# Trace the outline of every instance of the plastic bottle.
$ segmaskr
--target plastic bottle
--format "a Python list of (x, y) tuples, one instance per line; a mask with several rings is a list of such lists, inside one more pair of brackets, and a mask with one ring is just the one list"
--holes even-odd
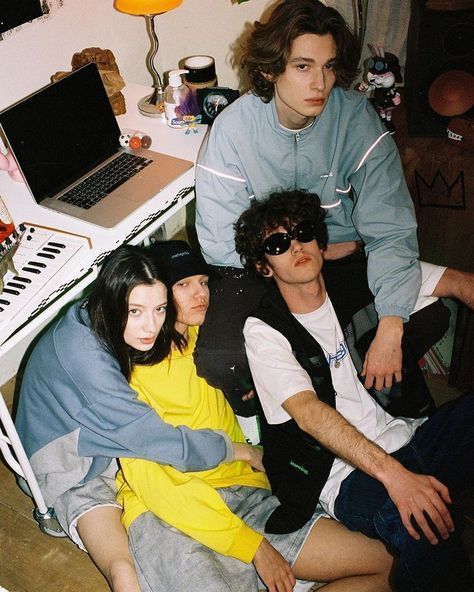
[(172, 70), (169, 74), (169, 83), (164, 92), (165, 114), (168, 125), (173, 128), (183, 128), (183, 122), (182, 115), (176, 112), (176, 108), (183, 104), (191, 91), (183, 82), (180, 75), (188, 73), (188, 70), (180, 69), (182, 70)]
[(14, 226), (13, 221), (7, 208), (2, 198), (0, 196), (0, 243), (8, 237), (14, 230)]

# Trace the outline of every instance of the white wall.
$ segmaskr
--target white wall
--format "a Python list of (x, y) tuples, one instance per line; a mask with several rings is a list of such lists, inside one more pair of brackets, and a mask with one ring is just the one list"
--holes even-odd
[(222, 86), (238, 87), (238, 78), (230, 64), (230, 46), (243, 31), (246, 23), (252, 23), (259, 18), (266, 7), (274, 3), (274, 0), (254, 0), (238, 5), (236, 0), (183, 0), (183, 4), (176, 9), (159, 17), (157, 21), (161, 43), (160, 54), (164, 71), (176, 68), (178, 61), (190, 55), (211, 55), (215, 58), (218, 83)]
[[(113, 7), (113, 0), (64, 0), (64, 6), (44, 21), (36, 21), (23, 27), (13, 34), (0, 41), (0, 110), (49, 82), (52, 74), (59, 70), (69, 70), (72, 55), (86, 47), (95, 46), (111, 49), (115, 55), (122, 75), (126, 81), (151, 84), (151, 78), (146, 70), (145, 58), (149, 45), (144, 18), (120, 14)], [(175, 68), (179, 60), (190, 55), (207, 54), (215, 57), (220, 85), (234, 86), (238, 83), (228, 63), (229, 45), (241, 32), (246, 21), (254, 22), (259, 16), (270, 0), (252, 0), (239, 6), (230, 0), (184, 0), (180, 7), (155, 19), (161, 45), (157, 60), (158, 70), (165, 71)]]
[[(238, 5), (236, 0), (184, 0), (181, 6), (157, 19), (160, 39), (162, 43), (160, 54), (162, 68), (166, 71), (176, 67), (179, 60), (190, 55), (201, 54), (215, 57), (219, 85), (238, 88), (238, 73), (233, 70), (230, 62), (231, 50), (230, 46), (244, 30), (247, 24), (259, 19), (264, 11), (278, 0), (254, 0)], [(386, 41), (387, 49), (399, 55), (404, 51), (404, 37), (408, 24), (409, 0), (374, 0), (370, 5), (367, 41), (380, 43)], [(323, 2), (339, 10), (353, 28), (353, 0), (323, 0)], [(368, 54), (366, 47), (363, 53)]]
[[(181, 6), (157, 19), (159, 34), (162, 44), (160, 54), (162, 69), (166, 71), (175, 68), (179, 60), (190, 55), (201, 54), (210, 55), (215, 58), (219, 85), (238, 88), (238, 75), (232, 69), (230, 62), (230, 46), (244, 30), (245, 25), (259, 19), (265, 9), (273, 5), (276, 0), (254, 0), (238, 5), (236, 0), (184, 0)], [(369, 54), (366, 46), (367, 42), (385, 44), (386, 49), (399, 56), (402, 64), (404, 63), (406, 34), (408, 27), (410, 0), (370, 0), (369, 5), (366, 39), (364, 46), (364, 58)], [(353, 27), (353, 0), (322, 0), (326, 4), (332, 6), (341, 12), (351, 27)]]
[[(45, 20), (33, 22), (0, 42), (0, 109), (48, 83), (51, 75), (59, 70), (69, 70), (72, 54), (87, 47), (96, 46), (113, 50), (124, 80), (151, 85), (151, 78), (146, 70), (145, 59), (149, 46), (144, 19), (119, 13), (113, 7), (113, 0), (64, 0), (64, 6)], [(190, 55), (205, 54), (215, 57), (219, 85), (238, 88), (238, 77), (230, 64), (230, 46), (243, 31), (246, 25), (258, 19), (267, 7), (272, 6), (275, 0), (254, 0), (238, 5), (236, 0), (183, 0), (182, 6), (158, 17), (156, 23), (161, 45), (156, 64), (161, 72), (175, 68), (180, 60)], [(401, 46), (406, 31), (409, 0), (376, 0), (373, 4), (371, 18), (376, 34), (369, 23), (370, 41), (380, 41), (395, 36)], [(335, 6), (352, 22), (352, 0), (326, 0), (327, 4)], [(392, 38), (385, 47), (396, 54), (400, 49)], [(384, 14), (383, 35), (380, 30), (381, 22), (379, 12)], [(371, 39), (377, 34), (382, 38)]]
[(126, 80), (147, 83), (149, 79), (145, 66), (144, 58), (149, 46), (143, 18), (120, 14), (114, 9), (112, 0), (65, 0), (63, 7), (50, 15), (46, 20), (34, 22), (26, 25), (13, 34), (0, 41), (0, 109), (48, 83), (52, 74), (59, 70), (70, 70), (70, 62), (73, 54), (87, 47), (95, 46), (112, 49), (122, 74)]

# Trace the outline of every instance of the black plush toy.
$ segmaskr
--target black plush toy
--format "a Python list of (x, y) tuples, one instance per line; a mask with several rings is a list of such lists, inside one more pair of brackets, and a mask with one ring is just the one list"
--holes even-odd
[(400, 93), (396, 89), (396, 84), (402, 82), (402, 79), (398, 57), (391, 53), (385, 52), (382, 46), (369, 44), (372, 56), (365, 61), (365, 71), (364, 75), (365, 81), (358, 85), (357, 90), (367, 93), (373, 105), (391, 133), (395, 130), (391, 121), (393, 109), (401, 103)]

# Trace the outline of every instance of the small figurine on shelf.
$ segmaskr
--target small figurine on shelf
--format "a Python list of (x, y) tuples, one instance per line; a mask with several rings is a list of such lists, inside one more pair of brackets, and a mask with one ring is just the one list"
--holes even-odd
[(186, 128), (185, 135), (188, 135), (192, 132), (197, 135), (198, 131), (197, 125), (201, 122), (202, 116), (200, 115), (183, 115), (182, 120), (183, 118), (182, 127)]
[(392, 110), (401, 103), (400, 93), (396, 89), (396, 84), (402, 82), (401, 72), (398, 57), (391, 53), (385, 52), (382, 46), (369, 44), (372, 56), (365, 61), (365, 72), (364, 76), (365, 80), (357, 86), (357, 90), (367, 93), (371, 101), (390, 133), (394, 133), (394, 127), (392, 121)]

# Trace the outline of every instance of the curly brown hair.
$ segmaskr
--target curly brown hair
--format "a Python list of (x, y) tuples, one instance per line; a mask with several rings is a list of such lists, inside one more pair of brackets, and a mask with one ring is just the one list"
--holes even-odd
[(324, 35), (330, 33), (334, 38), (337, 49), (335, 64), (336, 84), (344, 88), (349, 88), (359, 71), (360, 46), (359, 42), (339, 12), (332, 8), (326, 6), (318, 0), (283, 0), (272, 12), (268, 20), (264, 23), (256, 21), (252, 32), (248, 38), (242, 53), (241, 64), (247, 73), (252, 91), (266, 102), (270, 101), (274, 94), (274, 80), (285, 71), (294, 40), (304, 34)]
[(294, 190), (290, 191), (279, 191), (271, 193), (262, 201), (253, 201), (248, 209), (244, 211), (234, 225), (236, 250), (245, 269), (258, 275), (260, 268), (265, 268), (266, 260), (263, 248), (263, 243), (269, 230), (277, 228), (281, 226), (288, 229), (303, 221), (310, 221), (314, 224), (317, 243), (321, 249), (326, 249), (328, 238), (327, 226), (324, 220), (327, 212), (321, 207), (320, 198), (314, 193), (310, 193), (303, 190)]

